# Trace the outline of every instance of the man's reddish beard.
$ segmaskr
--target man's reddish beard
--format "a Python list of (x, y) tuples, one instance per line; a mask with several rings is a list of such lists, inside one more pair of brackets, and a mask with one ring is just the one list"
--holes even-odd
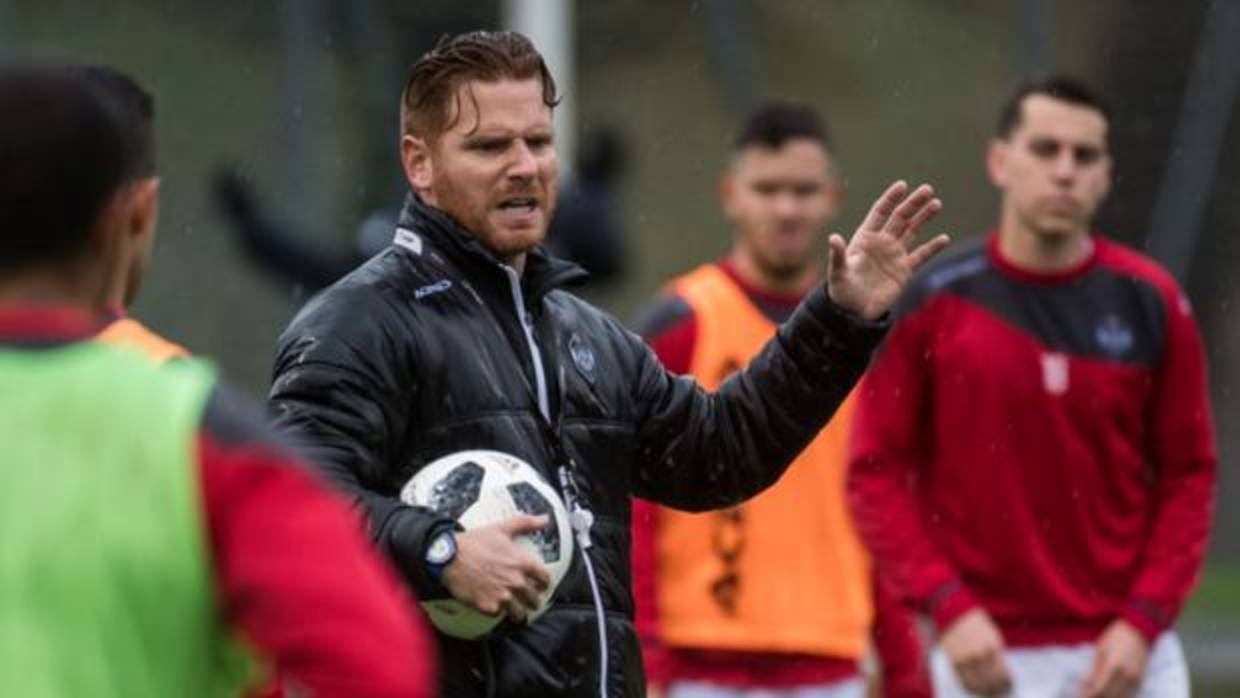
[[(478, 208), (474, 208), (475, 203), (467, 197), (459, 195), (461, 189), (449, 176), (441, 175), (431, 184), (438, 208), (486, 245), (493, 252), (503, 256), (524, 252), (544, 241), (556, 201), (554, 187), (542, 187), (539, 183), (510, 188), (501, 196), (493, 198), (487, 197), (478, 202)], [(492, 246), (504, 242), (508, 236), (493, 235), (494, 231), (489, 226), (487, 218), (499, 201), (516, 197), (529, 197), (537, 200), (543, 213), (543, 226), (537, 231), (517, 233), (517, 245), (496, 248)], [(529, 240), (532, 235), (535, 239)]]

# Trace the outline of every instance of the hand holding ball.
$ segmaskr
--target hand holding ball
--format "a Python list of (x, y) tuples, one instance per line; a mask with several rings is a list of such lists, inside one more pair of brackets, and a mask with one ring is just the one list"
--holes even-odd
[(496, 451), (470, 450), (447, 455), (420, 469), (401, 491), (401, 499), (408, 504), (425, 507), (456, 520), (466, 531), (458, 536), (460, 550), (443, 581), (456, 598), (422, 601), (422, 605), (435, 627), (450, 636), (474, 640), (492, 631), (506, 615), (531, 622), (544, 613), (557, 586), (570, 565), (573, 547), (567, 511), (557, 493), (531, 465), (513, 456)]

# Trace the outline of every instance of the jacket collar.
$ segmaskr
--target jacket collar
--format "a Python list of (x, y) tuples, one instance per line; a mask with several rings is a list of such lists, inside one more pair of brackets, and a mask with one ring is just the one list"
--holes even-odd
[[(398, 221), (398, 227), (411, 231), (427, 240), (469, 276), (479, 274), (502, 277), (502, 262), (462, 226), (443, 211), (425, 203), (415, 194), (411, 193), (407, 196)], [(584, 281), (589, 274), (578, 265), (551, 255), (540, 245), (527, 253), (522, 282), (530, 299), (538, 299), (555, 288), (574, 285)]]

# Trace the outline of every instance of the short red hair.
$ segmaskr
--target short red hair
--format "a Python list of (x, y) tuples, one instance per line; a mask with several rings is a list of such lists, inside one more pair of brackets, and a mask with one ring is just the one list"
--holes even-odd
[[(449, 121), (450, 103), (457, 95), (458, 87), (470, 81), (493, 82), (506, 79), (513, 80), (539, 79), (542, 85), (543, 101), (551, 109), (559, 102), (555, 83), (542, 57), (527, 37), (515, 32), (476, 31), (457, 35), (445, 35), (432, 50), (415, 62), (408, 74), (401, 101), (401, 134), (432, 140), (454, 125), (455, 121)], [(460, 115), (460, 106), (457, 102), (454, 114)]]

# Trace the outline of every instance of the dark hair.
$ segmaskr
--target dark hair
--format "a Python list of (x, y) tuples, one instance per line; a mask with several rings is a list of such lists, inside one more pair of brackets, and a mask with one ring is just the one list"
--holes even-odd
[(1020, 125), (1023, 115), (1023, 102), (1029, 96), (1042, 95), (1071, 104), (1091, 109), (1100, 113), (1109, 125), (1111, 118), (1111, 109), (1103, 96), (1081, 81), (1070, 76), (1057, 75), (1024, 82), (1011, 94), (1001, 109), (996, 134), (1000, 138), (1006, 138)]
[(154, 101), (150, 93), (129, 75), (112, 67), (101, 65), (82, 65), (76, 69), (110, 101), (122, 125), (126, 126), (133, 156), (131, 167), (133, 177), (153, 177), (156, 171), (156, 153), (153, 133)]
[(73, 258), (83, 253), (93, 226), (108, 199), (127, 181), (130, 154), (124, 129), (103, 97), (78, 71), (59, 65), (16, 64), (0, 67), (0, 193), (0, 270), (11, 271)]
[(830, 147), (828, 132), (824, 121), (815, 109), (806, 104), (778, 101), (771, 101), (762, 105), (750, 114), (743, 124), (733, 143), (733, 150), (738, 151), (752, 145), (758, 145), (774, 149), (782, 147), (787, 141), (800, 138), (809, 139), (817, 142), (829, 151)]
[(552, 108), (559, 102), (555, 83), (543, 59), (528, 38), (516, 32), (504, 31), (496, 32), (476, 31), (457, 35), (445, 35), (430, 52), (425, 54), (410, 68), (401, 100), (401, 133), (433, 139), (454, 124), (448, 123), (449, 105), (460, 85), (472, 80), (492, 82), (504, 79), (521, 80), (536, 78), (542, 82), (543, 103)]

